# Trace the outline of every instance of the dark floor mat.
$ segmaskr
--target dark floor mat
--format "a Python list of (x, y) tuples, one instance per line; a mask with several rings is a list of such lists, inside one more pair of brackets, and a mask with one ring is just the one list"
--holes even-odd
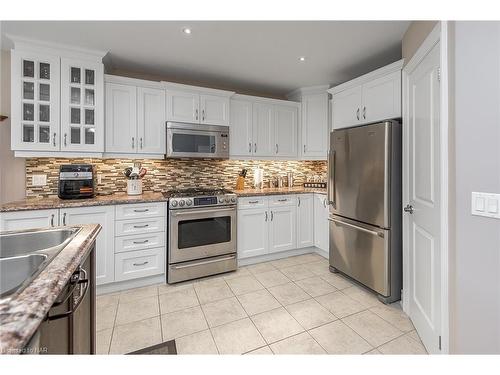
[(159, 355), (176, 355), (177, 353), (176, 347), (175, 340), (171, 340), (166, 342), (148, 347), (148, 348), (141, 349), (133, 352), (127, 353), (128, 354), (145, 354), (150, 355), (148, 354)]

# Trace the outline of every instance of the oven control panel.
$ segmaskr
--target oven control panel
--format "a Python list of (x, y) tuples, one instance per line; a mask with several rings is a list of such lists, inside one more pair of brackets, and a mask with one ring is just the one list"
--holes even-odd
[(237, 198), (236, 194), (223, 194), (225, 195), (213, 196), (187, 197), (177, 198), (169, 198), (169, 209), (182, 209), (198, 207), (209, 206), (220, 206), (235, 205), (237, 202)]

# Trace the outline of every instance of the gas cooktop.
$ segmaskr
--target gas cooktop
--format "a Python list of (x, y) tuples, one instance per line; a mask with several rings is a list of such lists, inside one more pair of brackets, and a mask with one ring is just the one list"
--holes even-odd
[(174, 189), (163, 193), (163, 195), (169, 199), (169, 209), (183, 209), (205, 206), (220, 206), (235, 205), (237, 201), (237, 196), (232, 191), (222, 188), (190, 188), (186, 189)]

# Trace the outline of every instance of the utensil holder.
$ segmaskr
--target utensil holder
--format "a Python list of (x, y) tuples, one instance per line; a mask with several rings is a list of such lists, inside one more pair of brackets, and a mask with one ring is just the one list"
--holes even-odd
[(133, 179), (135, 180), (127, 180), (127, 194), (130, 195), (141, 195), (142, 193), (142, 180), (138, 179)]

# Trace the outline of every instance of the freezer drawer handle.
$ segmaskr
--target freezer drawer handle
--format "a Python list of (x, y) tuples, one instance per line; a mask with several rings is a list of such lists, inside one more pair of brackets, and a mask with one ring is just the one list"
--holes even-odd
[(367, 229), (359, 226), (353, 225), (349, 223), (338, 220), (332, 218), (328, 218), (328, 220), (334, 222), (338, 224), (344, 225), (364, 232), (374, 235), (384, 238), (384, 233), (382, 232), (378, 232)]
[(199, 266), (207, 264), (215, 263), (223, 261), (235, 259), (235, 256), (232, 256), (224, 258), (210, 260), (192, 264), (176, 266), (171, 267), (174, 269), (181, 269), (188, 268), (196, 266)]

